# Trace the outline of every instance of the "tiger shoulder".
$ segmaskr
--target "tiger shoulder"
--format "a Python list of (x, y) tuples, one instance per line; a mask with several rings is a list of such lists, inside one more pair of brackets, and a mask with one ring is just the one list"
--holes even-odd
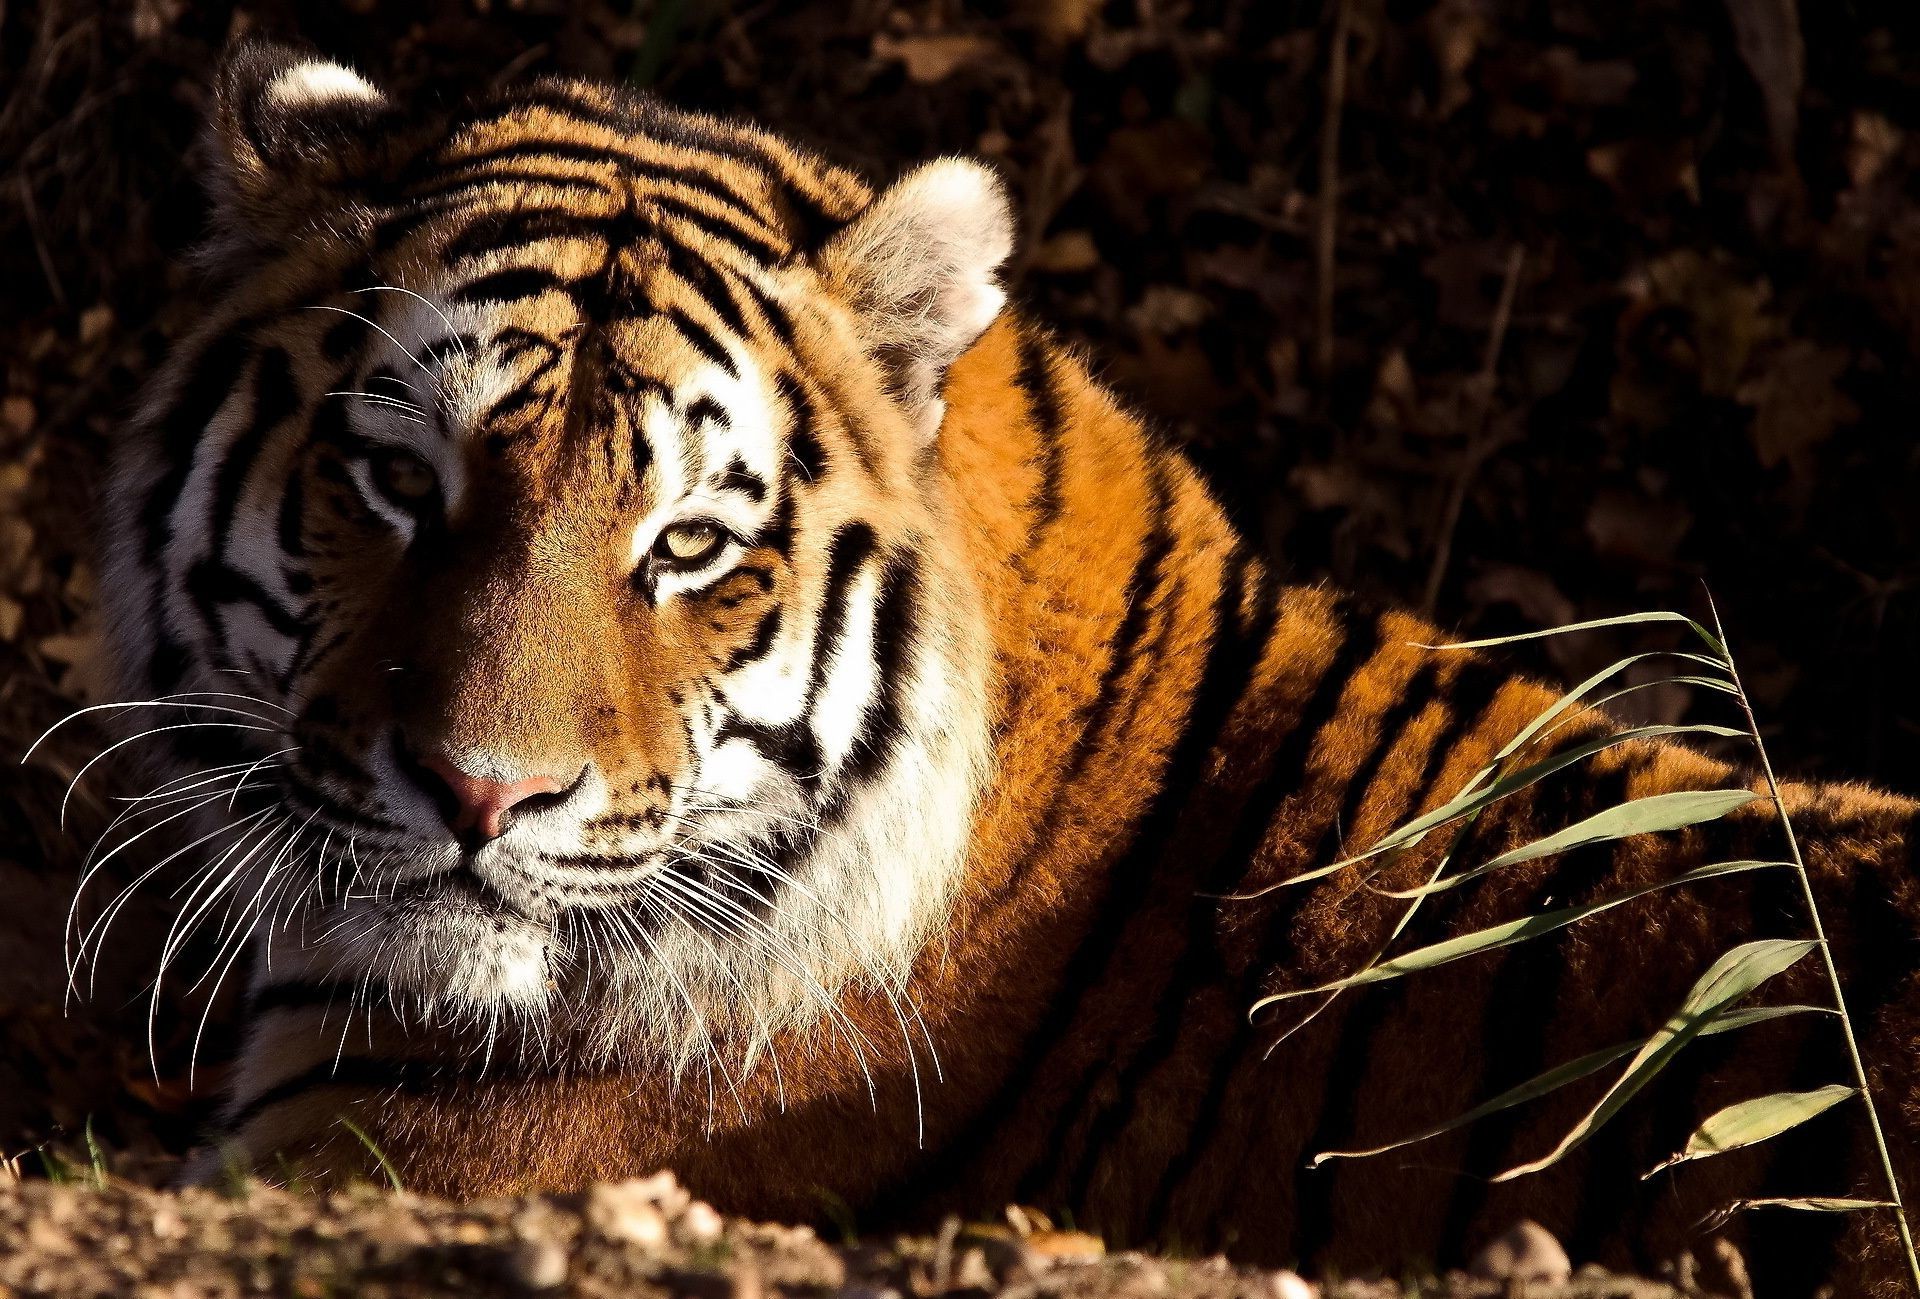
[[(1006, 303), (1013, 205), (990, 168), (942, 158), (880, 190), (772, 132), (586, 81), (542, 79), (438, 116), (413, 111), (339, 63), (258, 41), (237, 47), (217, 78), (207, 296), (116, 448), (104, 575), (127, 699), (192, 723), (146, 740), (167, 754), (150, 806), (189, 813), (201, 846), (166, 868), (198, 878), (187, 919), (245, 937), (246, 1040), (207, 1160), (349, 1177), (379, 1152), (411, 1188), (461, 1197), (565, 1187), (668, 1167), (725, 1210), (808, 1219), (829, 1193), (869, 1223), (1032, 1203), (1123, 1243), (1165, 1242), (1348, 1275), (1420, 1258), (1451, 1263), (1520, 1216), (1543, 1221), (1578, 1258), (1629, 1263), (1671, 1253), (1709, 1209), (1744, 1197), (1870, 1190), (1871, 1151), (1839, 1122), (1641, 1184), (1703, 1114), (1812, 1072), (1838, 1049), (1829, 1017), (1788, 1017), (1714, 1039), (1599, 1140), (1530, 1181), (1494, 1184), (1487, 1174), (1538, 1154), (1592, 1099), (1571, 1091), (1439, 1137), (1417, 1157), (1308, 1163), (1445, 1120), (1565, 1059), (1649, 1033), (1728, 945), (1794, 930), (1798, 898), (1761, 876), (1655, 891), (1545, 939), (1301, 1008), (1247, 1013), (1262, 998), (1339, 981), (1395, 941), (1411, 946), (1655, 883), (1704, 862), (1778, 851), (1768, 802), (1676, 833), (1574, 847), (1435, 895), (1395, 928), (1443, 853), (1483, 861), (1630, 798), (1758, 781), (1683, 746), (1636, 740), (1482, 812), (1465, 831), (1290, 886), (1452, 797), (1559, 694), (1474, 653), (1435, 653), (1432, 627), (1319, 586), (1292, 585), (1230, 520), (1187, 460), (1120, 404), (1079, 355)], [(1914, 1171), (1920, 902), (1913, 877), (1915, 802), (1856, 785), (1794, 784), (1786, 792), (1893, 1123), (1898, 1166)], [(1861, 1216), (1751, 1233), (1755, 1275), (1774, 1285), (1831, 1274), (1891, 1294), (1898, 1248), (1883, 1220)], [(1556, 742), (1603, 736), (1616, 722), (1575, 708)], [(1811, 963), (1769, 985), (1784, 1000), (1820, 997)]]

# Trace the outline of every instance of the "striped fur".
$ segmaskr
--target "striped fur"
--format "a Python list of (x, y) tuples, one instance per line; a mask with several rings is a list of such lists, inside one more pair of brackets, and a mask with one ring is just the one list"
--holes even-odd
[[(1420, 651), (1432, 630), (1322, 589), (1285, 585), (1234, 530), (1193, 473), (1041, 330), (997, 308), (1004, 225), (978, 172), (925, 173), (884, 197), (774, 137), (580, 82), (539, 82), (440, 123), (408, 120), (356, 77), (253, 46), (225, 74), (222, 229), (207, 260), (223, 282), (122, 446), (108, 572), (131, 689), (248, 694), (265, 732), (182, 731), (183, 772), (286, 750), (227, 816), (226, 888), (260, 898), (249, 1034), (223, 1140), (339, 1176), (365, 1162), (349, 1114), (418, 1189), (465, 1195), (575, 1184), (669, 1165), (726, 1209), (803, 1218), (830, 1192), (870, 1221), (1028, 1201), (1128, 1242), (1152, 1240), (1346, 1272), (1459, 1254), (1520, 1214), (1541, 1218), (1583, 1256), (1653, 1260), (1713, 1205), (1762, 1185), (1829, 1194), (1869, 1184), (1843, 1121), (1646, 1186), (1636, 1179), (1714, 1105), (1840, 1070), (1830, 1024), (1790, 1019), (1706, 1043), (1609, 1137), (1541, 1179), (1494, 1188), (1484, 1175), (1542, 1147), (1587, 1098), (1573, 1094), (1389, 1159), (1304, 1171), (1306, 1155), (1417, 1129), (1563, 1058), (1649, 1030), (1713, 956), (1743, 936), (1798, 932), (1795, 898), (1762, 879), (1648, 897), (1548, 941), (1343, 998), (1304, 1029), (1245, 1010), (1262, 993), (1340, 976), (1367, 960), (1397, 912), (1351, 871), (1253, 901), (1221, 900), (1330, 860), (1444, 798), (1554, 695), (1476, 658)], [(1852, 785), (1790, 789), (1908, 1166), (1917, 1124), (1915, 803)], [(1777, 827), (1751, 808), (1714, 827), (1532, 863), (1425, 907), (1414, 940), (1647, 881), (1726, 852), (1772, 853)], [(570, 800), (464, 859), (405, 778), (395, 727), (510, 773), (562, 757), (584, 774)], [(1492, 853), (1623, 797), (1751, 779), (1683, 749), (1633, 743), (1482, 818), (1472, 848)], [(1842, 1267), (1859, 1288), (1891, 1287), (1889, 1241), (1866, 1219), (1755, 1236), (1763, 1287)], [(634, 579), (661, 521), (697, 494), (741, 541), (712, 579)], [(420, 448), (444, 492), (444, 520), (417, 519), (368, 489), (365, 442)], [(1390, 883), (1422, 879), (1432, 845), (1393, 864)], [(1779, 995), (1818, 998), (1808, 970)]]

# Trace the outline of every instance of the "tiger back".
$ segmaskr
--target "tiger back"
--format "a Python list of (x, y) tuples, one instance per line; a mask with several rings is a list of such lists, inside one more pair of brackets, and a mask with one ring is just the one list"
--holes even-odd
[[(1794, 898), (1748, 883), (1649, 895), (1548, 942), (1341, 998), (1304, 1023), (1246, 1014), (1260, 996), (1337, 980), (1377, 952), (1400, 913), (1381, 890), (1421, 882), (1438, 845), (1408, 851), (1372, 880), (1353, 870), (1273, 891), (1449, 796), (1555, 694), (1471, 655), (1435, 655), (1419, 621), (1282, 579), (1230, 523), (1185, 459), (1119, 406), (1078, 357), (1003, 303), (1012, 211), (994, 175), (960, 159), (927, 164), (880, 192), (773, 135), (584, 82), (536, 81), (439, 120), (413, 117), (348, 68), (253, 43), (221, 72), (212, 299), (119, 445), (105, 575), (130, 696), (180, 713), (164, 795), (205, 796), (191, 912), (240, 914), (219, 959), (251, 968), (245, 1049), (205, 1170), (231, 1159), (348, 1177), (378, 1148), (412, 1188), (460, 1196), (560, 1187), (669, 1167), (726, 1210), (809, 1218), (830, 1195), (871, 1222), (1031, 1202), (1127, 1243), (1162, 1242), (1345, 1272), (1459, 1255), (1521, 1215), (1541, 1219), (1583, 1257), (1647, 1262), (1683, 1244), (1710, 1208), (1783, 1181), (1796, 1193), (1853, 1191), (1870, 1175), (1862, 1143), (1824, 1138), (1680, 1172), (1656, 1196), (1637, 1181), (1705, 1112), (1831, 1059), (1832, 1025), (1788, 1020), (1713, 1044), (1611, 1139), (1521, 1186), (1485, 1181), (1578, 1115), (1577, 1094), (1443, 1138), (1418, 1161), (1306, 1162), (1452, 1115), (1558, 1059), (1650, 1031), (1717, 951), (1792, 924)], [(1915, 1135), (1913, 802), (1855, 786), (1795, 786), (1788, 792), (1889, 1094), (1904, 1167)], [(1424, 907), (1426, 938), (1650, 882), (1779, 832), (1752, 808), (1707, 829), (1559, 854)], [(1495, 853), (1623, 798), (1752, 779), (1682, 748), (1637, 742), (1480, 818), (1473, 848)], [(1754, 1236), (1756, 1277), (1782, 1286), (1841, 1267), (1862, 1287), (1893, 1285), (1892, 1242), (1866, 1219)]]

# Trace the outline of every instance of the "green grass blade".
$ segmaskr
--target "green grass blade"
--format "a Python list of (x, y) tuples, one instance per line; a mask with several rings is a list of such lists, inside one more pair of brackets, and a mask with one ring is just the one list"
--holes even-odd
[(1781, 973), (1821, 944), (1808, 940), (1767, 939), (1742, 944), (1720, 957), (1696, 983), (1683, 1004), (1659, 1031), (1649, 1037), (1623, 1073), (1592, 1108), (1545, 1156), (1498, 1173), (1492, 1180), (1500, 1183), (1553, 1166), (1612, 1118), (1724, 1009), (1774, 976)]
[(1691, 617), (1671, 611), (1649, 611), (1580, 622), (1542, 630), (1479, 640), (1421, 647), (1445, 650), (1468, 650), (1498, 647), (1590, 630), (1612, 627), (1663, 622), (1686, 624), (1722, 661), (1726, 656), (1726, 651), (1720, 639)]
[(1736, 1200), (1717, 1208), (1696, 1224), (1695, 1230), (1701, 1232), (1716, 1231), (1737, 1214), (1753, 1208), (1781, 1208), (1803, 1212), (1846, 1213), (1880, 1209), (1900, 1209), (1896, 1201), (1839, 1197), (1807, 1196), (1803, 1197), (1774, 1197)]
[(1679, 875), (1589, 903), (1523, 917), (1428, 945), (1385, 961), (1377, 961), (1352, 976), (1320, 986), (1269, 995), (1254, 1004), (1254, 1012), (1271, 1003), (1382, 982), (1530, 940), (1631, 901), (1665, 889), (1723, 876), (1763, 869), (1794, 869), (1791, 861), (1741, 860), (1706, 864), (1686, 871)]
[(1406, 898), (1449, 890), (1503, 868), (1593, 844), (1686, 827), (1715, 820), (1740, 807), (1765, 798), (1751, 790), (1723, 789), (1674, 792), (1630, 800), (1606, 809), (1560, 831), (1501, 854), (1478, 867), (1408, 890), (1385, 890), (1387, 897)]
[[(1588, 1077), (1643, 1048), (1648, 1039), (1637, 1039), (1598, 1050), (1546, 1071), (1457, 1116), (1410, 1136), (1374, 1148), (1323, 1152), (1314, 1155), (1307, 1165), (1312, 1169), (1329, 1160), (1372, 1157), (1437, 1137), (1502, 1111), (1521, 1105)], [(1803, 1013), (1832, 1014), (1828, 1008), (1809, 1005), (1784, 1005), (1760, 1007), (1727, 1013), (1705, 1027), (1700, 1036), (1710, 1036), (1733, 1031), (1761, 1022)]]
[[(1654, 725), (1632, 728), (1595, 737), (1542, 759), (1476, 790), (1473, 785), (1447, 802), (1394, 830), (1363, 852), (1293, 876), (1281, 882), (1253, 891), (1231, 895), (1236, 900), (1254, 899), (1277, 889), (1307, 883), (1397, 849), (1413, 845), (1438, 826), (1478, 811), (1599, 752), (1637, 740), (1682, 734), (1705, 734), (1746, 739), (1746, 732), (1722, 726), (1698, 723), (1685, 725)], [(1453, 886), (1445, 881), (1435, 881), (1433, 891)], [(1748, 793), (1748, 801), (1761, 796)], [(1414, 896), (1409, 892), (1392, 896)]]
[(1860, 1094), (1854, 1086), (1832, 1085), (1809, 1091), (1776, 1093), (1747, 1100), (1721, 1109), (1700, 1124), (1681, 1151), (1642, 1175), (1644, 1180), (1674, 1166), (1758, 1144), (1801, 1125), (1843, 1101)]
[(397, 1169), (385, 1153), (359, 1125), (345, 1115), (338, 1115), (336, 1121), (346, 1128), (366, 1149), (373, 1156), (394, 1192), (404, 1191), (403, 1183)]
[[(1560, 696), (1497, 752), (1482, 775), (1490, 774), (1507, 758), (1531, 741), (1542, 729), (1574, 704), (1583, 701), (1590, 692), (1605, 681), (1648, 659), (1663, 657), (1676, 657), (1698, 661), (1702, 656), (1676, 651), (1648, 651), (1627, 656), (1599, 670)], [(1467, 788), (1472, 788), (1481, 777), (1476, 777)]]

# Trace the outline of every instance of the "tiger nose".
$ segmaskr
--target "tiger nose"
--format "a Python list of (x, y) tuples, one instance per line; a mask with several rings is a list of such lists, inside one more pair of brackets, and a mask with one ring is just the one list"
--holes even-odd
[(413, 775), (435, 802), (450, 830), (465, 848), (473, 850), (501, 836), (522, 815), (564, 802), (572, 788), (556, 776), (538, 775), (514, 781), (499, 781), (470, 775), (442, 755), (422, 755)]

